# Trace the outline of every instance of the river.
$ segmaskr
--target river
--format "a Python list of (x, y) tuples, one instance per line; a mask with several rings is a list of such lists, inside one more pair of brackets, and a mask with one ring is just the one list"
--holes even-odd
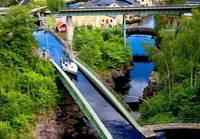
[[(127, 95), (125, 98), (126, 102), (130, 104), (131, 103), (135, 103), (139, 102), (139, 99), (142, 98), (144, 89), (145, 88), (148, 86), (149, 78), (154, 68), (154, 63), (148, 61), (147, 62), (145, 57), (149, 56), (148, 55), (147, 50), (146, 52), (145, 47), (156, 47), (156, 41), (154, 36), (143, 34), (133, 34), (127, 37), (128, 46), (131, 48), (132, 54), (133, 58), (134, 56), (133, 63), (133, 67), (127, 72), (129, 72), (129, 76), (130, 82), (129, 81), (130, 87)], [(153, 17), (147, 17), (136, 27), (139, 28), (148, 28), (153, 29), (155, 26), (155, 22)], [(138, 58), (138, 57), (142, 57), (143, 58)], [(136, 60), (141, 59), (138, 61)]]

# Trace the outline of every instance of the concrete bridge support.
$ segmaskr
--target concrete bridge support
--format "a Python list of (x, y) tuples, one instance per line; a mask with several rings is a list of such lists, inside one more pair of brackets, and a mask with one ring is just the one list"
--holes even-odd
[[(66, 36), (66, 40), (68, 43), (69, 47), (71, 50), (69, 51), (72, 51), (68, 53), (71, 54), (72, 52), (73, 37), (74, 33), (74, 28), (72, 20), (72, 16), (66, 16), (66, 21), (67, 29)], [(72, 55), (69, 56), (72, 57)]]
[(124, 13), (123, 18), (123, 25), (122, 23), (123, 28), (122, 26), (123, 31), (123, 35), (124, 39), (123, 37), (124, 41), (124, 45), (126, 48), (127, 43), (126, 38), (127, 40), (126, 36), (127, 38), (126, 33), (126, 15)]

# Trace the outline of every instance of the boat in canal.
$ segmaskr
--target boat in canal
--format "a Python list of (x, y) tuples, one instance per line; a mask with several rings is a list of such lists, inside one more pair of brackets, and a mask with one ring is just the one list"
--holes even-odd
[(61, 67), (63, 70), (64, 71), (71, 74), (76, 75), (78, 71), (78, 67), (73, 61), (69, 60), (61, 60)]

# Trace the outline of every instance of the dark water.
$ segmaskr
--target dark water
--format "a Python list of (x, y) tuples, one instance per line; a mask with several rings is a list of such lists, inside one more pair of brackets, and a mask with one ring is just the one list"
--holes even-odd
[[(165, 130), (164, 133), (165, 138), (161, 138), (162, 139), (200, 139), (200, 130), (190, 129), (174, 129), (172, 130)], [(160, 139), (160, 138), (156, 138), (159, 139)]]
[[(134, 128), (129, 124), (125, 118), (123, 118), (121, 114), (116, 111), (108, 101), (101, 95), (99, 91), (87, 78), (80, 70), (77, 75), (77, 78), (73, 80), (73, 81), (77, 87), (78, 87), (82, 94), (86, 99), (95, 111), (104, 124), (108, 129), (112, 135), (114, 139), (143, 139), (144, 137)], [(50, 33), (44, 33), (44, 31), (40, 31), (34, 33), (35, 38), (37, 41), (41, 49), (46, 49), (56, 63), (60, 65), (60, 60), (64, 55), (64, 50), (62, 44)]]

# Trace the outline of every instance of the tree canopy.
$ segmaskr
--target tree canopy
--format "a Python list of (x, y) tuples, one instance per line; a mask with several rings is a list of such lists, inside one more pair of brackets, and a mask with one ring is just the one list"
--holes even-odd
[(1, 0), (0, 5), (1, 7), (5, 7), (10, 6), (17, 3), (16, 2), (15, 0)]
[(47, 4), (48, 8), (52, 11), (57, 11), (63, 8), (64, 8), (64, 0), (47, 0)]
[(186, 0), (163, 0), (168, 4), (182, 4), (186, 2)]
[(0, 82), (0, 139), (14, 139), (18, 138), (23, 139), (31, 138), (32, 135), (29, 129), (33, 125), (35, 118), (35, 114), (46, 111), (55, 105), (57, 94), (57, 89), (55, 81), (54, 71), (50, 63), (47, 62), (38, 58), (36, 54), (34, 54), (34, 50), (37, 46), (35, 42), (32, 34), (34, 30), (34, 19), (29, 13), (30, 11), (26, 8), (21, 6), (19, 7), (12, 7), (8, 12), (7, 16), (0, 16)]
[(124, 47), (123, 42), (122, 32), (121, 32), (119, 27), (102, 29), (89, 27), (77, 27), (75, 31), (75, 35), (73, 44), (73, 48), (77, 51), (79, 52), (79, 57), (85, 62), (93, 68), (97, 70), (103, 70), (116, 69), (121, 67), (124, 65), (129, 64), (131, 55), (131, 51), (128, 47)]

